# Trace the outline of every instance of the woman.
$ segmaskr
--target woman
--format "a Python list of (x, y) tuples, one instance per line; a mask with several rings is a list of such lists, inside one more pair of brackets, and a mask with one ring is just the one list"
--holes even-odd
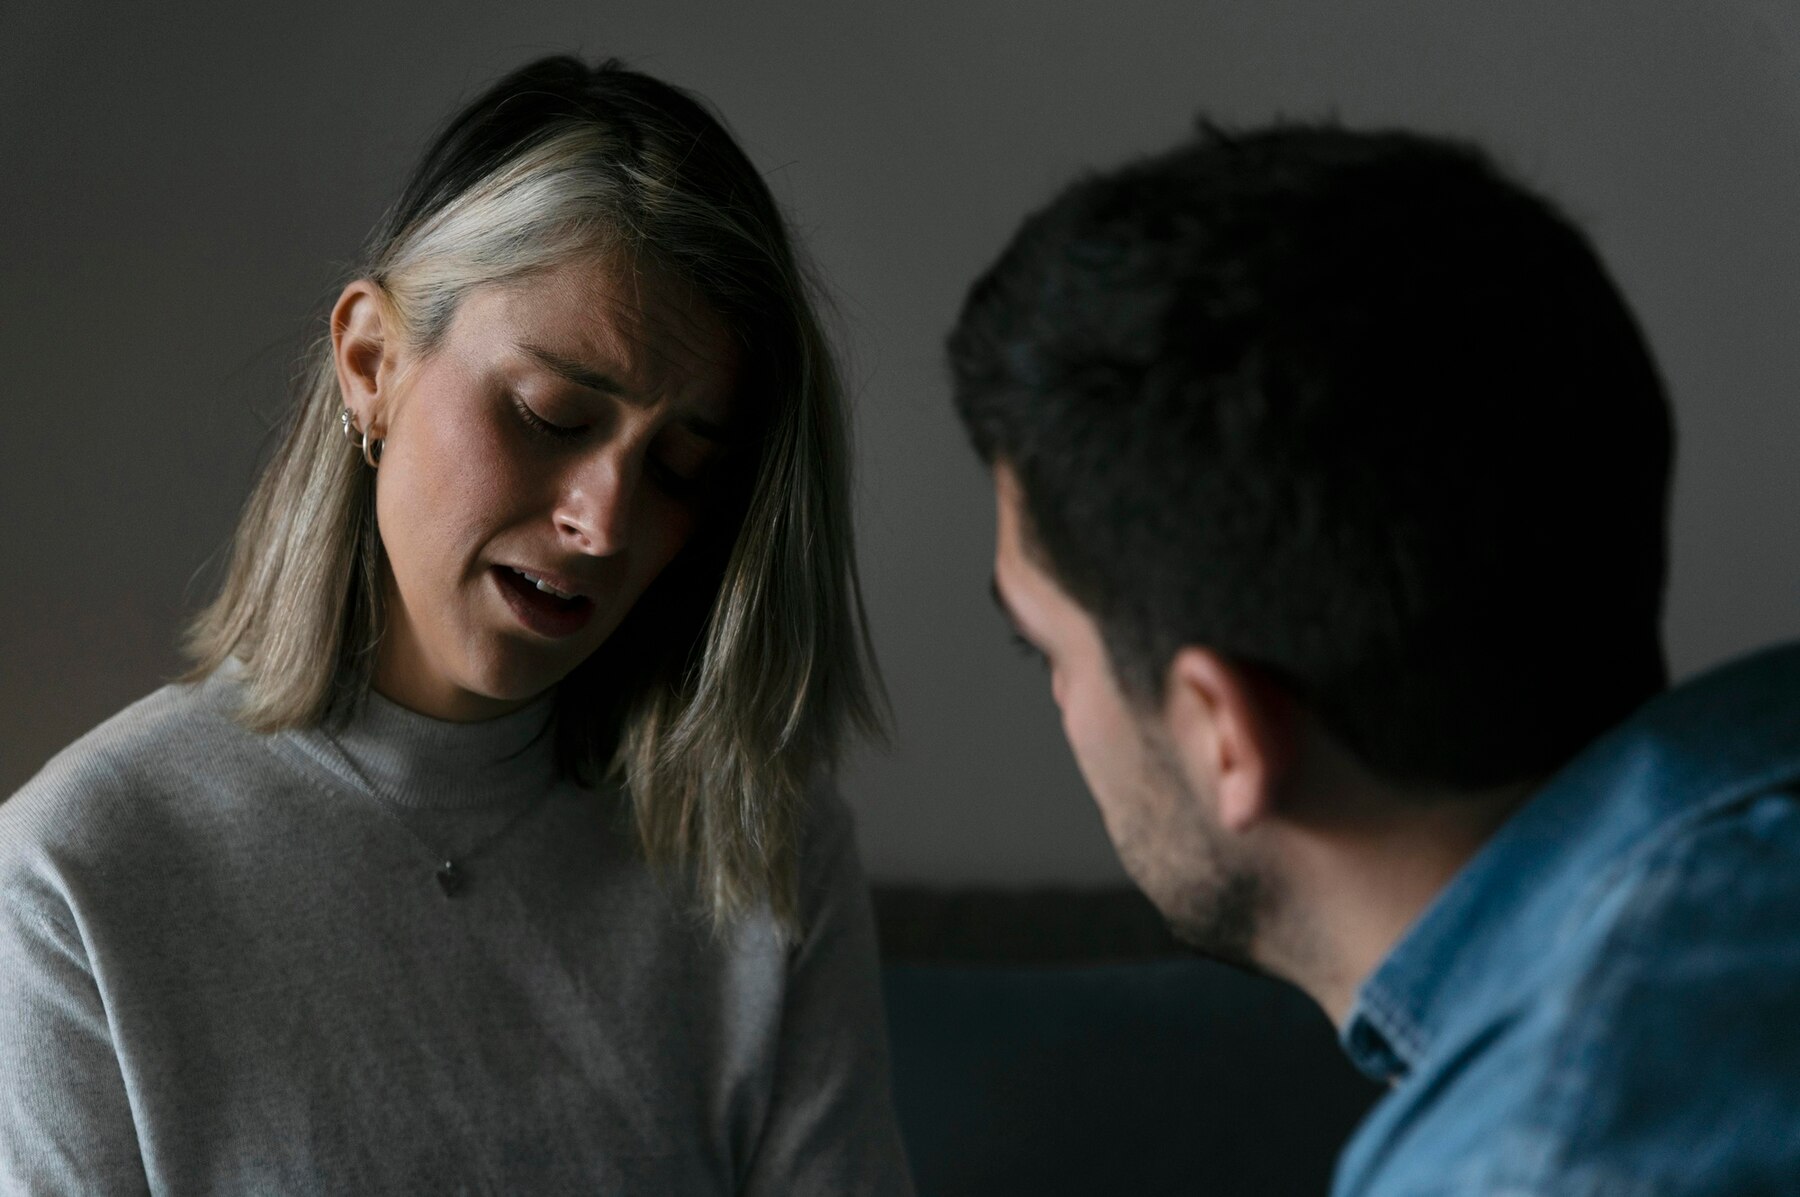
[(246, 506), (223, 591), (192, 627), (193, 674), (119, 714), (58, 757), (0, 811), (0, 1189), (39, 1192), (904, 1193), (908, 1182), (889, 1104), (871, 922), (845, 809), (818, 785), (848, 729), (875, 723), (846, 509), (846, 450), (833, 365), (772, 197), (722, 126), (689, 95), (634, 72), (557, 57), (526, 65), (458, 115), (432, 147), (339, 300), (284, 439)]

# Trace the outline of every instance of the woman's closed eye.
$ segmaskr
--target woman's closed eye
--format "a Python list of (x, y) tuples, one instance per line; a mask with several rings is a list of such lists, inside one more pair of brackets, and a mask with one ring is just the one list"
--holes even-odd
[[(718, 450), (673, 443), (659, 447), (653, 452), (646, 465), (646, 472), (654, 483), (672, 497), (680, 499), (698, 498), (705, 490), (715, 471)], [(533, 434), (555, 441), (565, 442), (578, 439), (591, 430), (592, 424), (563, 424), (547, 418), (516, 394), (511, 401), (518, 418)]]
[(512, 399), (512, 405), (521, 421), (533, 432), (552, 439), (564, 440), (579, 437), (587, 430), (587, 425), (565, 425), (548, 420), (533, 409), (521, 398), (515, 395)]
[(656, 483), (672, 496), (678, 498), (697, 498), (705, 492), (716, 475), (722, 455), (718, 449), (689, 443), (694, 438), (674, 432), (653, 448), (647, 469)]

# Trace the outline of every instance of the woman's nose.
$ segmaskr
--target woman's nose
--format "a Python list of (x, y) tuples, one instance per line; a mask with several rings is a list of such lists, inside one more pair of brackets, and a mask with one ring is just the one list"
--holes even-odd
[(558, 530), (578, 552), (595, 556), (615, 555), (627, 547), (641, 470), (633, 454), (609, 449), (572, 469), (560, 491), (555, 517)]

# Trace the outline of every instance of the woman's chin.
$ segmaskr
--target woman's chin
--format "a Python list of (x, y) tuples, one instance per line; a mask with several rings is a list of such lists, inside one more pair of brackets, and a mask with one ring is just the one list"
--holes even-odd
[(390, 701), (421, 714), (451, 722), (472, 722), (498, 717), (527, 705), (552, 689), (569, 671), (546, 668), (544, 663), (491, 658), (469, 663), (462, 669), (426, 677), (410, 671), (380, 670), (375, 680), (375, 690)]
[(485, 671), (462, 688), (471, 708), (485, 708), (493, 715), (503, 714), (529, 704), (555, 688), (568, 671), (513, 667), (508, 669)]

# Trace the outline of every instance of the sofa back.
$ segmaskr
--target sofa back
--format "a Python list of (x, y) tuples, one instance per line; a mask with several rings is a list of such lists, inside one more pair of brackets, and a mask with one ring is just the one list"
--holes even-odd
[(1341, 1055), (1329, 1022), (1311, 1001), (1287, 986), (1185, 955), (1136, 891), (942, 892), (888, 889), (877, 892), (897, 1108), (921, 1197), (1023, 1194), (1323, 1194), (1336, 1152), (1378, 1093)]

